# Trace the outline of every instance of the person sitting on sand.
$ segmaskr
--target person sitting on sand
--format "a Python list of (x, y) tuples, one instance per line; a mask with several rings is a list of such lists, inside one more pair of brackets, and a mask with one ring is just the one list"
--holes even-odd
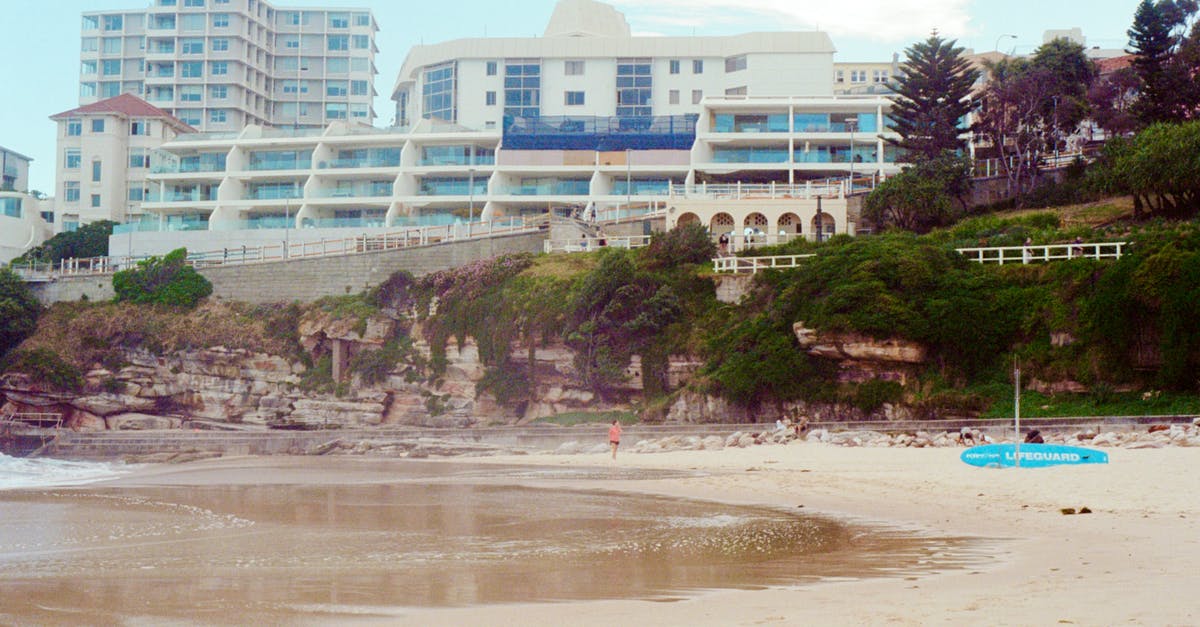
[(609, 430), (609, 438), (612, 454), (612, 458), (615, 460), (620, 441), (622, 431), (619, 420), (613, 420)]
[(1044, 438), (1040, 434), (1039, 430), (1034, 429), (1029, 432), (1026, 436), (1024, 442), (1027, 443), (1035, 443), (1040, 444), (1044, 443)]

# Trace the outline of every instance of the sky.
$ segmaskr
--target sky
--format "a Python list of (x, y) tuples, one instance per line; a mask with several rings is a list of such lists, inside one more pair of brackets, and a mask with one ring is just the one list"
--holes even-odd
[[(977, 52), (995, 50), (1025, 55), (1041, 44), (1044, 30), (1081, 27), (1090, 46), (1123, 49), (1137, 0), (775, 0), (609, 0), (626, 15), (635, 35), (724, 35), (758, 31), (793, 30), (823, 30), (829, 33), (838, 51), (834, 61), (888, 61), (916, 41), (926, 38), (933, 29)], [(0, 25), (0, 87), (7, 95), (0, 106), (0, 145), (33, 158), (30, 187), (51, 193), (54, 185), (55, 125), (47, 117), (78, 106), (80, 15), (84, 10), (145, 9), (151, 0), (2, 0), (5, 16)], [(272, 4), (283, 7), (364, 7), (372, 9), (379, 24), (376, 89), (380, 94), (376, 104), (379, 125), (387, 125), (394, 107), (389, 101), (390, 89), (410, 47), (461, 38), (491, 36), (540, 37), (556, 1), (552, 0), (442, 0), (433, 3), (414, 0), (280, 0)]]

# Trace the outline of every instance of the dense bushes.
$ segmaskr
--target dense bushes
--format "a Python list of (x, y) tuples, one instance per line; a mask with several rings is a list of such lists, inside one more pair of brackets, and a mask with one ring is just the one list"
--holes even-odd
[(9, 269), (0, 267), (0, 359), (35, 330), (41, 306), (21, 279)]
[(158, 304), (188, 308), (193, 307), (201, 300), (212, 293), (212, 286), (210, 282), (186, 264), (186, 249), (178, 249), (162, 257), (155, 257), (139, 262), (136, 268), (117, 272), (112, 279), (117, 301), (148, 304)]

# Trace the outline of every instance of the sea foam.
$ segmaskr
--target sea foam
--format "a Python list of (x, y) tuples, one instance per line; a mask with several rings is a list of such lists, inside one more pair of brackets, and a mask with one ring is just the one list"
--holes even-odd
[(120, 463), (67, 461), (43, 458), (16, 458), (0, 454), (0, 490), (79, 485), (117, 477), (131, 472), (133, 467)]

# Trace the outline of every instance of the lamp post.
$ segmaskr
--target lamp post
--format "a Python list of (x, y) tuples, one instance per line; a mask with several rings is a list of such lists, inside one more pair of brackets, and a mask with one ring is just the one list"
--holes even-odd
[(821, 241), (822, 233), (822, 199), (818, 192), (817, 199), (817, 206), (815, 220), (815, 240), (818, 245)]
[(998, 52), (998, 48), (1000, 41), (1006, 38), (1017, 39), (1017, 35), (1013, 34), (1002, 34), (997, 38), (994, 49), (995, 52)]
[(471, 237), (471, 225), (474, 220), (473, 202), (474, 190), (474, 177), (475, 171), (472, 167), (469, 171), (469, 209), (468, 232), (468, 237)]
[(854, 152), (855, 134), (857, 123), (857, 118), (848, 118), (846, 124), (850, 133), (850, 145), (849, 160), (850, 164), (849, 173), (849, 177), (848, 194), (853, 196), (855, 155)]
[(284, 258), (290, 258), (290, 197), (285, 197), (285, 230), (284, 249), (283, 254)]
[(627, 172), (626, 181), (627, 201), (626, 210), (629, 215), (632, 215), (631, 204), (631, 196), (632, 192), (631, 183), (631, 164), (630, 160), (631, 156), (631, 150), (627, 148), (626, 151), (626, 158)]
[(1059, 139), (1058, 106), (1059, 98), (1056, 94), (1053, 98), (1054, 109), (1053, 110), (1053, 134), (1055, 162), (1054, 167), (1059, 167)]

